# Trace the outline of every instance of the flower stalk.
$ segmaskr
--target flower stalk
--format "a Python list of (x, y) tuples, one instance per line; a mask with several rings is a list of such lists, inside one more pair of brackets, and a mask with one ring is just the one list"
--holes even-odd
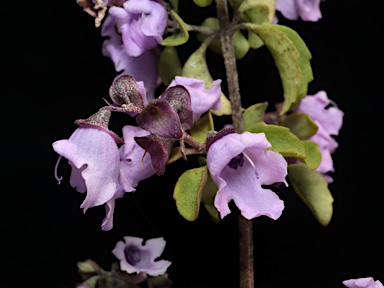
[[(235, 55), (232, 41), (233, 29), (230, 29), (232, 25), (229, 18), (228, 7), (227, 0), (216, 0), (217, 15), (218, 17), (221, 30), (220, 39), (226, 72), (229, 97), (231, 102), (232, 114), (232, 121), (236, 132), (240, 133), (244, 131), (244, 126), (242, 116), (242, 110), (238, 77)], [(239, 249), (240, 281), (240, 288), (254, 288), (254, 275), (253, 252), (253, 242), (252, 221), (245, 218), (240, 214), (238, 226), (239, 232)]]

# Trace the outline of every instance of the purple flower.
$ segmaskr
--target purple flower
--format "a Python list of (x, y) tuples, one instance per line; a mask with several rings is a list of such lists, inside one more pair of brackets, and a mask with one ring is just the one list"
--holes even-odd
[(362, 278), (346, 280), (342, 282), (346, 287), (353, 288), (382, 288), (384, 287), (382, 283), (378, 280), (374, 281), (375, 280), (371, 277), (366, 277), (368, 278)]
[(219, 189), (213, 203), (220, 213), (221, 219), (231, 212), (227, 204), (233, 200), (245, 218), (250, 219), (263, 215), (267, 216), (273, 219), (278, 219), (284, 208), (284, 204), (274, 192), (269, 189), (262, 187), (262, 185), (270, 185), (277, 182), (282, 182), (287, 185), (285, 178), (287, 174), (287, 162), (280, 154), (275, 152), (266, 150), (271, 147), (264, 133), (255, 134), (247, 132), (241, 134), (231, 133), (223, 136), (208, 146), (207, 161), (209, 170), (213, 179), (217, 184)]
[(333, 162), (331, 154), (334, 153), (338, 145), (334, 138), (330, 135), (338, 135), (340, 129), (342, 125), (344, 113), (336, 107), (327, 107), (334, 102), (332, 102), (328, 99), (327, 95), (324, 91), (320, 91), (313, 96), (309, 95), (302, 99), (296, 109), (296, 112), (301, 113), (305, 113), (315, 122), (318, 127), (318, 131), (309, 140), (319, 144), (322, 157), (321, 163), (317, 169), (320, 173), (322, 173), (328, 182), (330, 183), (334, 180), (328, 175), (325, 174), (329, 172), (334, 172)]
[[(138, 81), (143, 81), (147, 93), (147, 97), (149, 101), (155, 98), (155, 91), (161, 80), (157, 71), (157, 65), (158, 57), (150, 51), (144, 51), (140, 56), (134, 57), (128, 55), (124, 47), (123, 40), (114, 27), (115, 21), (113, 16), (109, 15), (104, 21), (100, 35), (110, 37), (103, 42), (102, 52), (104, 56), (111, 58), (117, 72), (130, 75)], [(116, 9), (122, 9), (121, 7)]]
[(120, 269), (129, 273), (137, 273), (144, 272), (152, 276), (160, 275), (165, 273), (167, 268), (171, 265), (171, 261), (162, 260), (156, 261), (154, 260), (162, 255), (166, 242), (163, 237), (146, 240), (143, 246), (143, 239), (135, 237), (127, 236), (123, 240), (118, 242), (112, 252), (120, 261)]
[(167, 19), (168, 21), (167, 13), (163, 5), (156, 1), (146, 0), (129, 0), (124, 3), (122, 8), (114, 6), (109, 9), (109, 13), (115, 20), (119, 33), (121, 33), (126, 52), (130, 56), (139, 56), (144, 52), (154, 47), (162, 42), (162, 36), (167, 25)]
[(292, 20), (297, 20), (300, 16), (301, 20), (315, 22), (322, 18), (321, 12), (319, 7), (321, 0), (276, 0), (276, 4), (275, 8), (282, 13), (285, 18)]
[(120, 147), (120, 182), (123, 188), (127, 192), (134, 192), (139, 182), (150, 177), (155, 174), (155, 170), (152, 166), (151, 157), (148, 153), (146, 154), (144, 149), (143, 149), (135, 142), (134, 137), (141, 137), (146, 136), (150, 134), (149, 132), (139, 127), (127, 125), (123, 127), (123, 136), (125, 144)]
[(103, 204), (115, 197), (118, 191), (118, 184), (120, 157), (117, 145), (111, 134), (101, 129), (84, 127), (78, 127), (68, 140), (60, 140), (53, 143), (53, 149), (62, 156), (68, 159), (72, 168), (70, 180), (70, 185), (75, 188), (79, 192), (83, 193), (87, 191), (87, 195), (80, 207), (84, 209), (84, 213), (89, 208)]
[(222, 93), (220, 85), (221, 85), (221, 79), (213, 81), (212, 85), (209, 89), (205, 89), (203, 80), (192, 78), (186, 77), (176, 76), (173, 81), (169, 85), (167, 89), (174, 86), (179, 85), (184, 86), (188, 91), (191, 97), (191, 101), (193, 114), (193, 122), (196, 122), (201, 116), (204, 113), (211, 109), (214, 110), (219, 110), (222, 105), (220, 98)]

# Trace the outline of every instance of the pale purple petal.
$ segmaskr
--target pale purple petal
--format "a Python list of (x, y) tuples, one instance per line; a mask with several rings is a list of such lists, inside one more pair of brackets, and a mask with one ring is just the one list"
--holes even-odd
[[(284, 204), (273, 191), (261, 187), (261, 185), (267, 185), (279, 182), (286, 182), (285, 178), (287, 174), (287, 164), (284, 158), (279, 154), (275, 152), (265, 150), (271, 146), (263, 133), (256, 134), (245, 132), (241, 134), (234, 133), (226, 135), (213, 143), (208, 150), (207, 159), (208, 167), (211, 174), (219, 189), (215, 198), (215, 206), (220, 213), (221, 219), (229, 213), (228, 201), (233, 200), (238, 207), (245, 218), (250, 219), (263, 215), (276, 219), (280, 216), (284, 208)], [(232, 159), (241, 154), (245, 163), (235, 169), (228, 165)]]
[(304, 21), (309, 21), (314, 22), (318, 21), (322, 17), (320, 9), (320, 4), (321, 0), (276, 0), (276, 9), (282, 13), (285, 18), (292, 20), (296, 20), (300, 17)]
[(342, 282), (346, 287), (353, 288), (382, 288), (384, 287), (382, 283), (378, 280), (374, 281), (375, 280), (371, 277), (365, 277), (367, 278), (362, 278), (346, 280)]
[(308, 114), (312, 120), (319, 122), (328, 133), (332, 135), (338, 135), (340, 129), (342, 125), (344, 113), (336, 107), (330, 107), (325, 109), (328, 105), (333, 104), (328, 98), (326, 92), (320, 91), (313, 96), (309, 95), (302, 99), (301, 99), (299, 104), (296, 110), (296, 112)]
[(186, 77), (176, 76), (169, 85), (167, 89), (174, 86), (178, 85), (182, 85), (187, 89), (190, 94), (193, 113), (193, 122), (195, 122), (206, 112), (211, 109), (214, 110), (219, 110), (222, 105), (220, 98), (222, 93), (221, 88), (221, 81), (220, 79), (213, 81), (212, 85), (209, 89), (205, 89), (203, 80), (192, 78)]
[(275, 8), (282, 13), (285, 18), (292, 20), (297, 20), (299, 16), (299, 13), (297, 9), (296, 8), (296, 0), (276, 0), (276, 3)]
[(84, 166), (79, 169), (70, 161), (68, 161), (71, 166), (71, 170), (70, 183), (71, 187), (76, 188), (76, 191), (82, 193), (86, 192), (87, 188), (86, 189), (86, 184), (82, 176), (82, 171), (87, 167), (85, 166)]
[(104, 218), (101, 226), (102, 230), (107, 231), (111, 230), (113, 227), (113, 218), (114, 214), (115, 204), (116, 199), (123, 197), (124, 193), (124, 191), (120, 184), (118, 186), (118, 190), (114, 197), (105, 204), (106, 214), (105, 218)]
[(153, 37), (158, 45), (162, 40), (162, 34), (164, 33), (167, 23), (167, 15), (166, 11), (163, 6), (159, 3), (155, 1), (135, 0), (132, 0), (125, 2), (124, 7), (129, 13), (134, 14), (142, 16), (139, 21), (141, 30), (144, 35), (147, 36)]
[(152, 276), (156, 276), (165, 273), (167, 268), (170, 266), (171, 262), (164, 260), (155, 261), (163, 252), (166, 243), (162, 237), (148, 240), (143, 246), (143, 239), (137, 237), (125, 236), (123, 241), (118, 242), (112, 252), (120, 261), (120, 269), (129, 273), (137, 273), (144, 272)]
[(121, 159), (120, 164), (120, 182), (126, 192), (131, 192), (135, 191), (137, 186), (139, 182), (150, 177), (156, 173), (152, 166), (151, 157), (148, 152), (145, 155), (145, 150), (140, 147), (134, 140), (134, 137), (140, 137), (145, 136), (150, 134), (149, 132), (139, 127), (127, 125), (123, 127), (123, 136), (125, 144), (120, 147), (120, 155)]
[[(106, 203), (109, 200), (114, 196), (117, 191), (117, 182), (119, 174), (119, 155), (118, 148), (113, 138), (106, 132), (99, 129), (91, 128), (83, 128), (81, 127), (76, 129), (68, 140), (60, 140), (53, 143), (53, 148), (56, 152), (69, 160), (76, 168), (81, 170), (81, 177), (84, 179), (87, 190), (87, 195), (81, 206), (85, 212), (88, 208)], [(78, 178), (77, 170), (72, 183), (79, 183)], [(79, 186), (81, 191), (84, 188)]]

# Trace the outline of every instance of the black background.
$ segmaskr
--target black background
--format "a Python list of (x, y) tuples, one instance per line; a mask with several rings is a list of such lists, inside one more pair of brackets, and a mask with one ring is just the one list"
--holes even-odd
[[(68, 138), (76, 128), (74, 120), (92, 115), (104, 104), (102, 98), (108, 98), (108, 89), (115, 75), (112, 62), (101, 54), (102, 39), (92, 17), (82, 11), (75, 1), (51, 1), (7, 1), (1, 8), (1, 62), (2, 72), (0, 89), (2, 100), (2, 160), (1, 235), (1, 287), (73, 287), (79, 279), (75, 262), (91, 258), (107, 270), (115, 259), (111, 252), (117, 241), (128, 235), (148, 238), (164, 236), (167, 242), (163, 257), (173, 262), (168, 271), (175, 288), (209, 287), (214, 288), (238, 287), (237, 222), (236, 209), (219, 224), (212, 223), (203, 208), (196, 222), (187, 222), (177, 212), (172, 195), (173, 186), (185, 167), (193, 167), (195, 158), (184, 164), (182, 160), (169, 166), (163, 177), (154, 176), (140, 183), (136, 193), (128, 193), (116, 203), (114, 229), (107, 232), (101, 231), (100, 227), (105, 211), (103, 206), (90, 209), (84, 215), (79, 207), (85, 197), (69, 186), (69, 166), (62, 160), (58, 173), (65, 178), (59, 187), (52, 173), (58, 156), (52, 149), (52, 143), (57, 140)], [(317, 23), (285, 20), (280, 16), (280, 23), (295, 29), (302, 37), (313, 54), (312, 64), (315, 80), (309, 84), (309, 95), (323, 89), (345, 114), (344, 124), (338, 137), (339, 147), (334, 155), (335, 173), (330, 189), (335, 199), (333, 219), (328, 227), (321, 227), (290, 188), (277, 192), (286, 205), (283, 215), (276, 221), (263, 217), (254, 220), (255, 268), (255, 287), (340, 287), (345, 287), (340, 283), (346, 279), (372, 276), (384, 283), (383, 220), (383, 170), (381, 137), (383, 64), (383, 35), (378, 21), (384, 11), (377, 0), (360, 4), (345, 0), (329, 0), (321, 3), (323, 18)], [(244, 106), (270, 99), (279, 99), (282, 90), (273, 62), (264, 47), (244, 57), (238, 64)], [(198, 24), (207, 16), (213, 16), (212, 9), (201, 10), (191, 3), (183, 3), (179, 13), (187, 23)], [(215, 79), (225, 77), (221, 57), (208, 52), (211, 73)], [(191, 42), (178, 48), (182, 62), (198, 45), (192, 32)], [(112, 119), (112, 128), (121, 135), (119, 128), (133, 122), (117, 114)]]

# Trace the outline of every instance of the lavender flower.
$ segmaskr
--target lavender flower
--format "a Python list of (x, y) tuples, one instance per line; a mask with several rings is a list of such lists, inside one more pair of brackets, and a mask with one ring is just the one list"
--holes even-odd
[(211, 144), (208, 148), (207, 158), (208, 168), (214, 181), (218, 184), (219, 189), (213, 203), (220, 213), (221, 219), (231, 212), (227, 204), (233, 200), (245, 218), (250, 219), (264, 215), (274, 219), (279, 218), (284, 208), (284, 204), (274, 192), (268, 189), (262, 187), (262, 185), (270, 185), (277, 182), (282, 182), (287, 185), (285, 178), (287, 174), (287, 163), (283, 157), (278, 153), (265, 149), (272, 147), (263, 133), (256, 134), (245, 132), (241, 134), (231, 133), (223, 136)]
[(312, 96), (309, 95), (302, 99), (296, 109), (296, 112), (301, 113), (306, 113), (315, 122), (318, 127), (317, 133), (309, 139), (309, 140), (319, 144), (322, 156), (322, 160), (317, 170), (324, 175), (325, 179), (330, 183), (334, 180), (328, 175), (325, 174), (329, 172), (334, 172), (333, 160), (330, 154), (334, 153), (338, 145), (334, 138), (330, 135), (338, 135), (340, 129), (342, 125), (344, 113), (336, 107), (327, 107), (334, 102), (331, 102), (328, 98), (326, 92), (321, 91)]
[(114, 6), (109, 9), (109, 14), (114, 18), (117, 25), (118, 31), (122, 34), (122, 38), (126, 52), (130, 56), (140, 56), (143, 52), (152, 48), (161, 43), (163, 34), (167, 25), (167, 13), (163, 5), (156, 1), (146, 0), (129, 0), (123, 4), (123, 8)]
[(167, 268), (171, 265), (171, 262), (166, 260), (160, 260), (156, 261), (154, 260), (162, 255), (166, 242), (163, 237), (146, 240), (143, 246), (143, 239), (136, 237), (126, 236), (123, 241), (118, 242), (112, 252), (120, 261), (120, 269), (129, 273), (137, 273), (144, 272), (152, 276), (160, 275), (165, 273)]
[(382, 283), (378, 280), (374, 281), (375, 280), (371, 277), (366, 277), (368, 278), (362, 278), (346, 280), (342, 282), (346, 287), (353, 288), (382, 288), (384, 287)]
[(322, 18), (321, 12), (319, 7), (321, 0), (276, 0), (276, 9), (282, 13), (285, 18), (292, 20), (297, 20), (300, 16), (301, 20), (315, 22)]

